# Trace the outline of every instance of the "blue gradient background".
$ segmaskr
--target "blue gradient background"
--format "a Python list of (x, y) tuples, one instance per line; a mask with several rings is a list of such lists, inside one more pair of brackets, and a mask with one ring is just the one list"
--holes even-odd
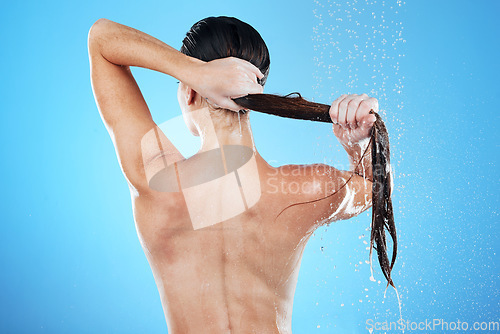
[[(294, 91), (319, 102), (328, 103), (342, 93), (368, 93), (378, 98), (391, 138), (396, 187), (393, 195), (400, 250), (393, 276), (400, 294), (403, 319), (415, 322), (436, 319), (452, 322), (499, 321), (499, 202), (498, 161), (499, 86), (498, 1), (409, 1), (401, 6), (394, 1), (364, 1), (339, 2), (327, 1), (175, 2), (89, 1), (85, 2), (33, 1), (4, 3), (0, 13), (1, 39), (0, 148), (2, 181), (0, 263), (0, 333), (167, 333), (158, 293), (151, 272), (136, 235), (128, 189), (117, 162), (112, 143), (100, 119), (91, 91), (86, 41), (89, 28), (101, 16), (140, 29), (177, 48), (189, 27), (204, 16), (233, 15), (251, 24), (261, 33), (271, 52), (271, 71), (265, 91), (284, 94)], [(383, 283), (371, 282), (366, 246), (371, 210), (349, 221), (335, 223), (316, 232), (304, 253), (294, 305), (293, 333), (366, 333), (366, 321), (397, 321), (400, 316), (396, 294), (389, 288), (384, 299), (384, 279), (374, 260), (375, 278)], [(336, 142), (329, 125), (283, 119), (253, 113), (252, 122), (257, 148), (273, 164), (326, 162), (346, 168), (347, 158)], [(133, 70), (157, 124), (179, 116), (175, 79), (143, 69)], [(349, 56), (353, 36), (345, 28), (366, 24), (371, 33), (358, 35), (361, 47), (376, 41), (372, 54), (365, 53), (378, 75), (374, 77)], [(393, 48), (380, 49), (380, 24), (389, 42), (399, 39)], [(361, 8), (376, 17), (353, 16), (351, 22), (345, 18)], [(360, 68), (354, 81), (348, 78), (354, 68)], [(341, 50), (332, 54), (333, 40)], [(391, 32), (402, 32), (393, 38)]]

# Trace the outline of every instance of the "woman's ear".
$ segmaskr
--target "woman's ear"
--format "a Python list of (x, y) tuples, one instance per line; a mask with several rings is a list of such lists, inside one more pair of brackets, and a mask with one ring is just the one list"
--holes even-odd
[(195, 101), (196, 95), (197, 97), (197, 92), (195, 91), (191, 88), (187, 86), (186, 85), (187, 89), (186, 100), (186, 105), (190, 105), (194, 103)]
[(182, 101), (184, 102), (186, 106), (193, 104), (197, 95), (196, 91), (193, 90), (193, 89), (181, 82), (179, 83), (178, 94), (179, 102)]

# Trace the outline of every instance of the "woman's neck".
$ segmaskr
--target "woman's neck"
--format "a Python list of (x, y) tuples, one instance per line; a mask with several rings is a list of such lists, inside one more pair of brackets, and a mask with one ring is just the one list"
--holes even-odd
[(214, 116), (211, 117), (211, 121), (204, 122), (205, 124), (197, 126), (201, 139), (201, 148), (199, 153), (219, 148), (225, 145), (238, 145), (250, 147), (255, 153), (256, 151), (249, 119), (248, 115), (239, 115), (239, 119), (236, 113), (229, 118), (225, 118)]

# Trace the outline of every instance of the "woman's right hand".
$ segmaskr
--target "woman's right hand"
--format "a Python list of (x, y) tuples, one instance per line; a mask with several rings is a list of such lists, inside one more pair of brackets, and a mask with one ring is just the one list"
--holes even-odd
[(257, 79), (263, 79), (263, 75), (258, 68), (249, 62), (235, 57), (229, 57), (214, 60), (207, 62), (197, 62), (185, 83), (192, 88), (211, 103), (219, 107), (235, 111), (239, 111), (243, 108), (237, 105), (231, 98), (235, 98), (245, 96), (249, 94), (258, 94), (263, 92), (263, 88), (257, 81)]
[(358, 143), (370, 137), (372, 127), (377, 117), (369, 112), (372, 110), (378, 113), (379, 107), (377, 98), (370, 97), (366, 94), (343, 94), (333, 102), (330, 108), (330, 115), (333, 125), (333, 132), (343, 146), (350, 146)]

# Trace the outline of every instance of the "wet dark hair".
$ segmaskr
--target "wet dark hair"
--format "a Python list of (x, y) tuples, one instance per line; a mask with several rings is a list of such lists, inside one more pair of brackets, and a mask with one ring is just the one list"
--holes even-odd
[[(207, 61), (228, 57), (235, 57), (246, 60), (256, 66), (265, 75), (259, 83), (264, 86), (269, 72), (270, 60), (268, 49), (260, 34), (251, 26), (233, 17), (220, 16), (203, 19), (193, 25), (184, 38), (180, 51), (186, 55)], [(397, 239), (391, 197), (391, 176), (389, 139), (386, 127), (380, 116), (372, 110), (369, 112), (375, 114), (376, 120), (371, 131), (370, 142), (360, 161), (360, 163), (371, 146), (373, 179), (372, 188), (372, 215), (370, 249), (370, 260), (373, 248), (377, 251), (380, 266), (384, 275), (391, 286), (395, 287), (391, 277), (391, 272), (395, 262), (397, 253)], [(292, 93), (284, 96), (269, 94), (250, 94), (246, 96), (233, 99), (235, 103), (247, 109), (283, 117), (331, 123), (329, 112), (329, 105), (307, 101), (298, 93)], [(278, 216), (285, 210), (292, 206), (315, 202), (333, 196), (348, 183), (354, 173), (339, 189), (325, 197), (306, 202), (293, 204), (282, 210)], [(393, 242), (391, 262), (388, 257), (385, 232), (386, 228)]]
[(234, 17), (218, 16), (220, 17), (209, 17), (201, 20), (194, 24), (186, 34), (179, 52), (187, 55), (207, 62), (212, 60), (229, 57), (234, 57), (247, 60), (259, 69), (264, 76), (259, 82), (263, 87), (266, 82), (270, 66), (270, 56), (266, 45), (260, 34), (250, 25)]

